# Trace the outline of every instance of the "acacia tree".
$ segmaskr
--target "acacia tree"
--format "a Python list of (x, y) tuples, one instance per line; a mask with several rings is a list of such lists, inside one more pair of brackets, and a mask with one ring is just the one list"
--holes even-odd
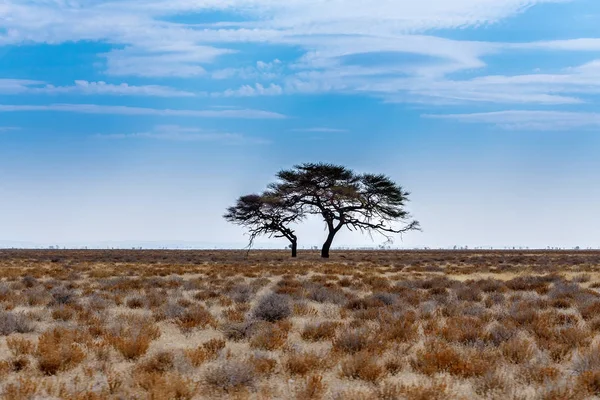
[(409, 194), (385, 175), (367, 174), (358, 174), (343, 166), (321, 163), (305, 163), (288, 170), (282, 170), (277, 174), (278, 182), (270, 185), (270, 190), (286, 204), (293, 204), (300, 208), (301, 213), (321, 215), (326, 225), (328, 234), (321, 251), (321, 257), (328, 258), (335, 235), (344, 227), (350, 230), (358, 230), (369, 234), (376, 233), (384, 236), (388, 241), (392, 241), (392, 235), (420, 229), (418, 221), (412, 220), (405, 207)]
[(271, 237), (288, 239), (290, 243), (292, 258), (297, 256), (297, 238), (294, 231), (288, 225), (304, 218), (300, 209), (294, 205), (284, 203), (283, 199), (273, 193), (267, 192), (261, 195), (253, 194), (240, 197), (237, 201), (235, 206), (230, 207), (223, 217), (228, 221), (247, 228), (250, 239), (248, 249), (252, 247), (254, 241), (257, 236), (264, 235)]

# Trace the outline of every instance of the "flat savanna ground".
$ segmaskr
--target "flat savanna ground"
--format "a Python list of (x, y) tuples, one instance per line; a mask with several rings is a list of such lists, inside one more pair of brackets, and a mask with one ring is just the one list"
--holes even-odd
[(0, 250), (0, 392), (5, 399), (61, 398), (68, 399), (211, 399), (215, 398), (264, 399), (583, 399), (600, 397), (600, 252), (442, 251), (335, 252), (329, 261), (320, 260), (317, 253), (303, 252), (297, 260), (289, 259), (286, 252), (256, 251), (251, 253), (226, 251), (34, 251)]

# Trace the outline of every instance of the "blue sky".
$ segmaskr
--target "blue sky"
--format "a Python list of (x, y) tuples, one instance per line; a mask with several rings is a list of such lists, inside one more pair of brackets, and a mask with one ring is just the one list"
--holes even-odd
[[(306, 0), (0, 0), (0, 240), (44, 244), (92, 244), (110, 241), (190, 242), (218, 246), (244, 245), (243, 231), (222, 221), (221, 214), (239, 195), (262, 190), (278, 170), (301, 162), (324, 161), (344, 164), (363, 172), (385, 172), (412, 192), (410, 210), (423, 225), (423, 232), (407, 234), (397, 246), (528, 246), (599, 247), (600, 161), (600, 2), (593, 0), (382, 0), (377, 2)], [(319, 221), (310, 221), (298, 228), (301, 247), (321, 244), (325, 234)], [(337, 245), (378, 245), (382, 240), (343, 232)], [(280, 248), (286, 243), (262, 241)]]

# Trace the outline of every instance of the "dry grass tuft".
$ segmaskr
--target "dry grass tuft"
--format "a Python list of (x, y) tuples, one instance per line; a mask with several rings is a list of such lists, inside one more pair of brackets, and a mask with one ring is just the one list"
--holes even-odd
[(86, 353), (81, 345), (91, 340), (85, 334), (78, 330), (72, 330), (64, 328), (56, 328), (45, 332), (40, 336), (35, 354), (40, 371), (47, 375), (54, 375), (61, 371), (65, 371), (73, 368), (81, 363), (86, 357)]
[(307, 377), (300, 388), (296, 391), (295, 396), (295, 400), (317, 400), (322, 398), (324, 394), (326, 389), (326, 385), (321, 375), (312, 375)]
[(308, 374), (319, 370), (325, 367), (325, 363), (326, 361), (322, 355), (310, 352), (295, 352), (290, 354), (289, 354), (283, 364), (284, 367), (287, 372), (293, 375), (299, 375), (304, 376)]
[(303, 330), (300, 336), (305, 340), (315, 342), (317, 341), (330, 340), (334, 338), (336, 334), (337, 328), (341, 325), (336, 322), (325, 321), (325, 322), (309, 324), (305, 325)]
[(209, 326), (215, 328), (216, 328), (217, 324), (215, 319), (210, 312), (200, 305), (194, 305), (186, 310), (176, 321), (176, 323), (183, 332), (191, 332), (195, 328), (199, 328), (204, 329)]
[(33, 342), (24, 338), (16, 336), (18, 337), (8, 337), (6, 341), (7, 346), (12, 355), (16, 357), (20, 356), (29, 355), (33, 354), (36, 346)]
[(359, 379), (373, 383), (379, 380), (385, 372), (385, 370), (377, 361), (378, 357), (368, 352), (360, 352), (343, 361), (341, 364), (341, 376), (352, 379)]
[(194, 349), (186, 349), (185, 354), (190, 362), (194, 367), (198, 367), (208, 361), (213, 360), (217, 358), (220, 351), (225, 348), (226, 344), (225, 340), (219, 339), (211, 339), (211, 340), (198, 347)]
[(211, 368), (207, 371), (204, 378), (206, 383), (213, 388), (229, 393), (234, 392), (253, 385), (256, 379), (254, 367), (250, 363), (232, 361), (228, 361)]
[(425, 348), (417, 351), (414, 358), (411, 361), (411, 366), (417, 371), (427, 375), (431, 375), (444, 372), (465, 378), (484, 375), (490, 367), (490, 360), (483, 357), (477, 352), (472, 352), (468, 353), (463, 348), (463, 352), (448, 344), (437, 341), (433, 341), (426, 344)]

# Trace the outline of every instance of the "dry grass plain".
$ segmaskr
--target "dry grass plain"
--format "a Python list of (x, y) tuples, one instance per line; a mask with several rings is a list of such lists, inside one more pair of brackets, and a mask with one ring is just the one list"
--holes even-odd
[(316, 253), (301, 253), (297, 260), (290, 260), (285, 252), (254, 251), (247, 260), (244, 252), (214, 251), (36, 251), (0, 250), (0, 394), (6, 399), (62, 398), (69, 399), (385, 399), (586, 399), (600, 394), (600, 252), (480, 252), (476, 251), (336, 252), (329, 261), (321, 261)]

